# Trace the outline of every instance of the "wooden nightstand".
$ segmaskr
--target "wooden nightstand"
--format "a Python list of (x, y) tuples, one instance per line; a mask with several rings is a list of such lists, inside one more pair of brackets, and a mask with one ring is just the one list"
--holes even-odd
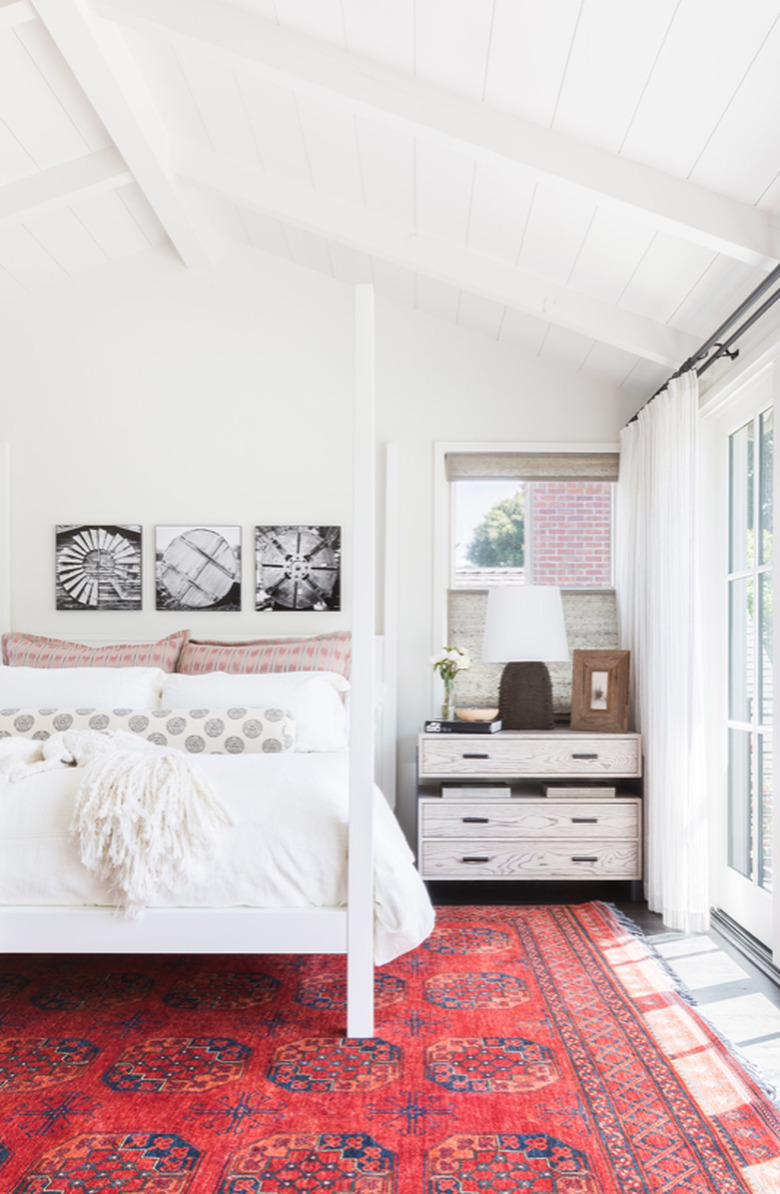
[[(418, 864), (423, 878), (431, 880), (640, 880), (642, 872), (642, 799), (628, 788), (638, 789), (642, 762), (640, 734), (599, 734), (560, 731), (503, 732), (494, 735), (425, 733), (419, 737)], [(544, 797), (542, 783), (616, 786), (619, 793), (615, 797), (582, 796), (566, 799)], [(443, 780), (450, 784), (506, 783), (510, 787), (496, 796), (447, 799), (440, 795)]]

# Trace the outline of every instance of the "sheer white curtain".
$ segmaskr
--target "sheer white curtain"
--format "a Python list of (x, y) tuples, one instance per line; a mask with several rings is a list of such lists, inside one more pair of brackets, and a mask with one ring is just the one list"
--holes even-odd
[(645, 759), (645, 894), (651, 910), (661, 913), (667, 926), (682, 931), (704, 931), (709, 925), (705, 756), (699, 627), (697, 501), (698, 378), (693, 370), (669, 382), (668, 389), (650, 402), (622, 432), (617, 524), (616, 579), (621, 645), (631, 650), (635, 725), (642, 733)]

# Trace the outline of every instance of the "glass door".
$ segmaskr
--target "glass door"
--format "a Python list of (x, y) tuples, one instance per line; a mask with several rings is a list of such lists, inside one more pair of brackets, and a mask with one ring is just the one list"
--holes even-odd
[(713, 831), (713, 903), (771, 949), (773, 942), (774, 837), (773, 808), (773, 601), (774, 417), (770, 377), (765, 375), (708, 421), (705, 437), (705, 577), (710, 609), (704, 612), (711, 684), (709, 720)]
[(757, 413), (729, 436), (729, 559), (727, 581), (728, 596), (729, 662), (728, 686), (727, 865), (758, 891), (771, 895), (773, 875), (772, 820), (773, 753), (772, 748), (773, 685), (772, 681), (773, 413), (771, 408)]

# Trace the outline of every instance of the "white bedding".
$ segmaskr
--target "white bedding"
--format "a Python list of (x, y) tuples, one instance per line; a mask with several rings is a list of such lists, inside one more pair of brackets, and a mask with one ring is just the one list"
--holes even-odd
[[(160, 907), (268, 907), (343, 906), (346, 902), (346, 872), (348, 755), (336, 753), (310, 755), (289, 753), (238, 756), (209, 755), (198, 758), (199, 768), (230, 815), (234, 825), (224, 830), (215, 859), (202, 880), (157, 902)], [(0, 785), (0, 905), (47, 906), (113, 906), (116, 902), (108, 888), (82, 865), (69, 831), (75, 795), (84, 771), (70, 767)], [(380, 965), (417, 946), (432, 931), (434, 915), (427, 892), (413, 864), (413, 856), (383, 795), (375, 788), (375, 960)]]

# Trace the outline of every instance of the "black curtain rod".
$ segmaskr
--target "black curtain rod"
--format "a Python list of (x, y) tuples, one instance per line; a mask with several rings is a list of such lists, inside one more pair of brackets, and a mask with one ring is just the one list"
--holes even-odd
[[(694, 368), (699, 377), (718, 360), (725, 356), (734, 360), (739, 354), (739, 349), (732, 349), (732, 345), (772, 307), (780, 298), (780, 287), (768, 297), (760, 307), (726, 339), (722, 340), (723, 335), (753, 306), (758, 299), (780, 279), (780, 265), (777, 265), (704, 343), (693, 356), (687, 359), (640, 408), (640, 410), (668, 388), (669, 382)], [(638, 418), (639, 410), (628, 422), (633, 423)], [(713, 347), (715, 352), (710, 356)]]
[[(701, 376), (719, 357), (726, 355), (733, 359), (737, 356), (739, 350), (729, 351), (732, 345), (769, 310), (780, 297), (780, 288), (766, 299), (747, 320), (738, 327), (723, 343), (718, 346), (718, 352), (702, 364), (697, 370), (697, 375)], [(752, 296), (755, 300), (768, 286), (764, 285)], [(745, 308), (744, 306), (739, 311), (740, 315)]]

